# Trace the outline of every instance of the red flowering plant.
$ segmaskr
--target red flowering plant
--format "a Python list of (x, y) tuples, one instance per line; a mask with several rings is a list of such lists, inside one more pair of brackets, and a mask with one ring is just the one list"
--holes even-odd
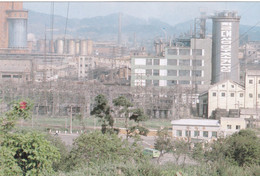
[(0, 117), (0, 130), (7, 131), (14, 127), (15, 123), (18, 119), (27, 119), (31, 117), (31, 112), (33, 105), (33, 103), (29, 100), (20, 100), (13, 102), (10, 106), (10, 110), (3, 114), (4, 115)]

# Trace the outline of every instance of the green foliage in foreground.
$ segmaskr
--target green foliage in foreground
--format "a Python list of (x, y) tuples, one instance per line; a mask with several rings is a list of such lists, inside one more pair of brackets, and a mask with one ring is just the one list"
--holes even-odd
[(95, 132), (87, 134), (83, 134), (78, 137), (74, 142), (73, 147), (67, 159), (68, 163), (67, 164), (67, 169), (70, 170), (88, 166), (92, 167), (93, 166), (99, 166), (103, 165), (107, 163), (134, 162), (132, 163), (140, 162), (144, 161), (144, 157), (140, 148), (131, 145), (125, 140), (123, 140), (114, 134), (103, 134), (99, 131), (95, 131)]
[(208, 161), (212, 161), (212, 162), (222, 159), (220, 160), (225, 160), (232, 164), (233, 165), (237, 165), (243, 167), (248, 167), (254, 165), (260, 165), (260, 141), (259, 139), (253, 131), (249, 130), (241, 130), (240, 132), (236, 133), (231, 136), (226, 138), (227, 139), (221, 139), (217, 141), (210, 146), (207, 147), (212, 149), (210, 150), (206, 150), (205, 155), (205, 160)]
[[(58, 152), (56, 148), (51, 145), (49, 141), (48, 141), (43, 137), (45, 136), (35, 132), (28, 132), (24, 134), (19, 134), (15, 133), (6, 135), (1, 145), (0, 151), (1, 153), (6, 152), (11, 153), (7, 155), (8, 161), (3, 161), (3, 165), (8, 165), (15, 168), (14, 173), (11, 169), (10, 175), (16, 175), (17, 173), (22, 171), (23, 175), (40, 175), (43, 173), (52, 173), (53, 171), (52, 166), (53, 162), (59, 161), (60, 157)], [(16, 168), (19, 166), (20, 170)], [(7, 157), (3, 157), (4, 160)]]
[(67, 176), (112, 176), (116, 175), (123, 176), (132, 176), (136, 175), (141, 176), (174, 176), (178, 173), (184, 176), (259, 176), (260, 166), (253, 166), (249, 168), (243, 168), (238, 166), (234, 166), (226, 165), (218, 163), (213, 163), (216, 165), (212, 165), (203, 163), (198, 165), (192, 166), (187, 166), (183, 167), (172, 163), (168, 163), (164, 165), (157, 165), (148, 161), (145, 163), (134, 164), (132, 163), (106, 163), (102, 165), (95, 165), (83, 167), (65, 174)]

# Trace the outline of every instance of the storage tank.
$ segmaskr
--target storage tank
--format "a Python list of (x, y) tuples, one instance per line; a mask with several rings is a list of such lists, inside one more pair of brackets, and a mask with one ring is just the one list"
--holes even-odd
[(61, 39), (57, 39), (56, 42), (56, 49), (57, 47), (56, 52), (58, 54), (63, 54), (64, 48), (64, 41)]
[(71, 55), (75, 55), (75, 41), (72, 39), (70, 39), (69, 42), (69, 54)]
[(11, 48), (27, 48), (27, 24), (28, 12), (23, 10), (9, 10), (11, 11), (7, 11), (8, 16), (7, 21), (8, 19), (8, 47)]
[(44, 53), (45, 49), (45, 40), (41, 39), (37, 41), (37, 52), (42, 53)]
[(93, 41), (91, 40), (87, 40), (87, 55), (92, 55), (93, 51)]
[(75, 46), (76, 52), (75, 50), (77, 56), (78, 55), (80, 54), (80, 42), (78, 41), (77, 40)]
[(223, 11), (215, 14), (212, 18), (213, 22), (212, 41), (212, 84), (219, 82), (226, 79), (230, 79), (234, 81), (239, 83), (240, 79), (239, 72), (240, 72), (239, 65), (238, 53), (239, 43), (239, 26), (240, 18), (237, 14), (237, 12), (229, 11)]
[(85, 40), (81, 40), (80, 43), (80, 55), (87, 55), (87, 41)]

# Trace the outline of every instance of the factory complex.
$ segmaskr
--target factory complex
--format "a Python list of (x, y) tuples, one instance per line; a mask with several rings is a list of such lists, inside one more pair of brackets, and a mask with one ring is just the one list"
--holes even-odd
[[(34, 111), (38, 114), (67, 114), (67, 108), (73, 105), (75, 112), (79, 112), (84, 115), (89, 115), (95, 95), (103, 93), (110, 97), (118, 95), (124, 95), (131, 98), (137, 106), (143, 107), (146, 113), (152, 118), (165, 118), (172, 119), (173, 131), (173, 137), (185, 137), (187, 127), (191, 128), (193, 138), (207, 138), (217, 137), (220, 132), (225, 136), (250, 125), (258, 125), (260, 118), (260, 56), (259, 52), (260, 42), (256, 41), (250, 41), (241, 44), (239, 38), (239, 29), (240, 17), (236, 11), (221, 11), (209, 16), (202, 12), (200, 17), (195, 19), (195, 31), (190, 35), (182, 36), (171, 39), (154, 39), (154, 52), (149, 54), (144, 46), (132, 48), (122, 44), (122, 17), (119, 13), (118, 22), (118, 38), (117, 42), (109, 41), (95, 41), (90, 38), (57, 37), (36, 39), (27, 34), (28, 11), (24, 10), (22, 2), (1, 2), (0, 15), (0, 77), (1, 91), (0, 95), (2, 99), (11, 99), (16, 95), (28, 96), (37, 94), (36, 105)], [(210, 36), (206, 30), (206, 20), (212, 20), (212, 32)], [(208, 120), (198, 122), (196, 118), (204, 118)], [(202, 130), (200, 134), (194, 126), (198, 126)], [(0, 109), (5, 109), (3, 102)], [(26, 92), (20, 87), (26, 87)], [(203, 130), (208, 129), (206, 134)]]

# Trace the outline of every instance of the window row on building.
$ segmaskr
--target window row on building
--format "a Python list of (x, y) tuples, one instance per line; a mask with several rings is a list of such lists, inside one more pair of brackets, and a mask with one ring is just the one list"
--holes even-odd
[(2, 78), (22, 78), (22, 75), (2, 75)]
[(139, 80), (135, 80), (134, 85), (137, 86), (173, 86), (178, 84), (185, 85), (189, 85), (193, 83), (194, 84), (200, 85), (204, 84), (204, 81), (198, 81), (194, 82), (196, 81), (182, 80), (147, 80), (149, 79), (145, 80), (137, 79)]
[(176, 137), (189, 137), (193, 138), (200, 137), (208, 138), (213, 137), (217, 138), (217, 131), (198, 131), (182, 130), (176, 130)]
[[(219, 95), (222, 97), (228, 96), (229, 94), (229, 97), (235, 97), (235, 94), (237, 93), (233, 92), (229, 93), (223, 92), (219, 92)], [(215, 97), (216, 97), (218, 92), (212, 92), (212, 96)], [(239, 95), (239, 97), (243, 97), (244, 95), (244, 93), (238, 93)]]
[(147, 76), (145, 77), (154, 76), (182, 76), (189, 77), (193, 76), (200, 77), (204, 77), (204, 73), (203, 70), (179, 70), (167, 69), (169, 70), (163, 69), (135, 69), (135, 71), (134, 72), (136, 77), (142, 77)]
[(135, 65), (145, 65), (168, 66), (204, 66), (204, 60), (198, 60), (200, 59), (195, 60), (189, 59), (168, 59), (150, 58), (137, 58), (139, 59), (135, 59)]
[(189, 48), (185, 49), (177, 48), (175, 49), (170, 49), (166, 50), (169, 52), (166, 54), (171, 55), (181, 55), (186, 56), (184, 55), (188, 56), (187, 55), (193, 56), (192, 55), (200, 56), (204, 56), (204, 49), (191, 49)]

